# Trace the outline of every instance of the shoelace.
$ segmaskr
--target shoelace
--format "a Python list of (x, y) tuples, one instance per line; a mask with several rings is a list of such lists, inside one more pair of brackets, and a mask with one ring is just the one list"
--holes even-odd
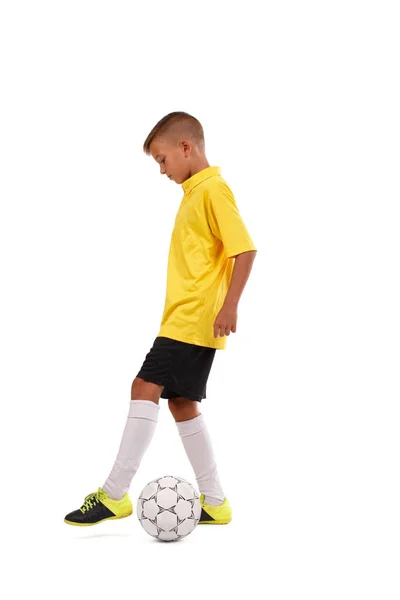
[(99, 491), (92, 493), (85, 497), (85, 499), (84, 503), (80, 509), (82, 513), (84, 513), (90, 510), (96, 506), (100, 501), (100, 496)]

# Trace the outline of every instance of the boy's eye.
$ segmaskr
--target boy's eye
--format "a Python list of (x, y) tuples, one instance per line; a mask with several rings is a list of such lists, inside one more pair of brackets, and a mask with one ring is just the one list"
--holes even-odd
[(161, 163), (165, 162), (165, 158), (161, 160)]

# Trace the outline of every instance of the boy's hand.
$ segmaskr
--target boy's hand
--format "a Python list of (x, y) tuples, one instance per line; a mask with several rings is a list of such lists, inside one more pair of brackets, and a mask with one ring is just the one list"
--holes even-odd
[(218, 314), (215, 321), (214, 326), (214, 337), (217, 338), (218, 336), (222, 337), (226, 335), (229, 336), (231, 331), (234, 333), (236, 332), (237, 318), (237, 305), (227, 306), (224, 305)]

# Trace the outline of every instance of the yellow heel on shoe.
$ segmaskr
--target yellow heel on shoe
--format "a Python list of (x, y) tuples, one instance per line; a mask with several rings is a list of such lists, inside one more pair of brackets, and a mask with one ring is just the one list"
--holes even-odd
[(198, 524), (207, 524), (218, 525), (227, 524), (231, 522), (232, 518), (232, 511), (231, 507), (227, 498), (225, 498), (223, 504), (215, 506), (206, 504), (204, 502), (204, 496), (205, 495), (201, 494), (200, 498), (202, 509), (201, 516)]

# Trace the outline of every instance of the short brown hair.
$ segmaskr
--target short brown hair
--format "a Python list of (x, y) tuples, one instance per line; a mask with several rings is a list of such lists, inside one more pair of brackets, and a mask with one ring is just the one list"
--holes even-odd
[(150, 154), (150, 146), (152, 142), (156, 137), (167, 134), (167, 136), (171, 138), (172, 141), (179, 141), (177, 138), (186, 137), (197, 144), (204, 148), (204, 132), (201, 123), (193, 116), (185, 112), (172, 112), (165, 116), (156, 124), (147, 137), (143, 145), (144, 152), (148, 155)]

